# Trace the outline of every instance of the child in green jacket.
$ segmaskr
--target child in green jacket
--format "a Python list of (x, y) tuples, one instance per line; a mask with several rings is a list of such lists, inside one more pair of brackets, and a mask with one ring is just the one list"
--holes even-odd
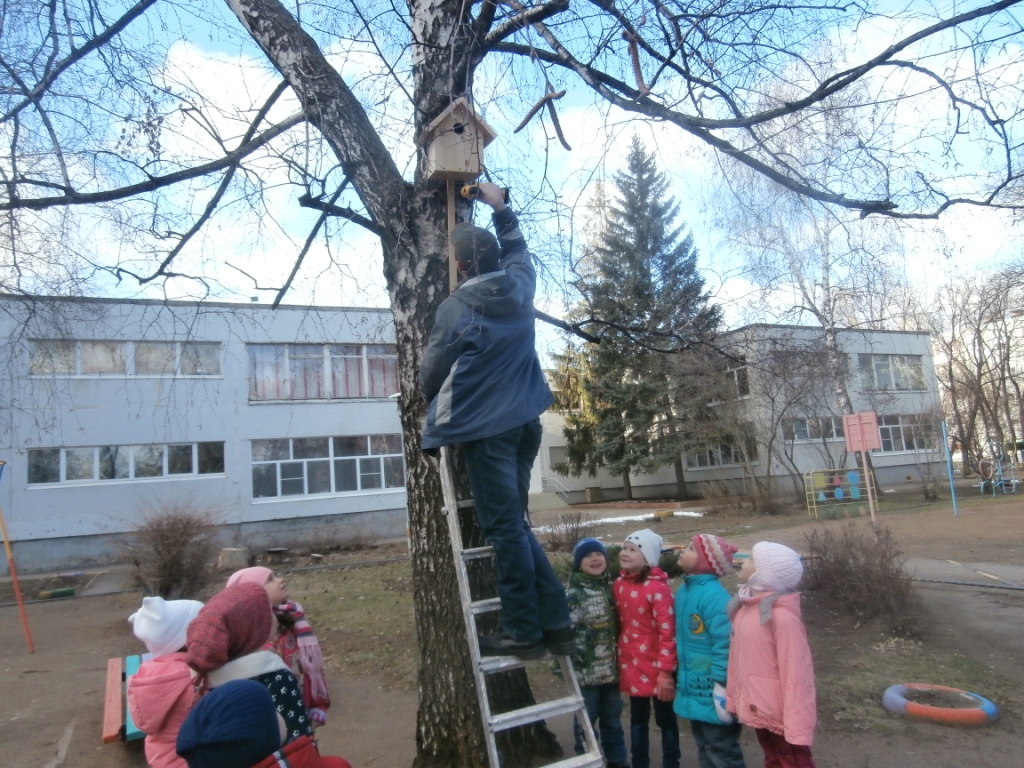
[(680, 552), (678, 563), (686, 578), (675, 595), (677, 650), (679, 668), (674, 711), (679, 717), (689, 720), (698, 751), (698, 765), (718, 768), (746, 768), (739, 742), (741, 726), (725, 708), (725, 694), (731, 630), (731, 624), (726, 609), (730, 596), (718, 580), (732, 569), (732, 557), (737, 548), (720, 537), (704, 534), (692, 537), (687, 547)]
[[(593, 538), (585, 538), (576, 543), (573, 551), (574, 567), (568, 578), (566, 593), (577, 650), (573, 657), (574, 668), (592, 725), (599, 730), (601, 743), (609, 768), (626, 768), (626, 746), (621, 722), (622, 700), (619, 692), (616, 647), (618, 631), (618, 619), (611, 588), (612, 579), (608, 572), (606, 551), (601, 542)], [(574, 721), (575, 754), (584, 754), (583, 731), (578, 721)]]

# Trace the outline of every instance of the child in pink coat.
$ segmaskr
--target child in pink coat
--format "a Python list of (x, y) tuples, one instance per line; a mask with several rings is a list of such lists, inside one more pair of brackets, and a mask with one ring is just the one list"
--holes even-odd
[(816, 723), (816, 702), (813, 663), (801, 615), (799, 594), (795, 591), (803, 572), (800, 556), (790, 548), (777, 543), (761, 542), (753, 547), (752, 554), (743, 565), (739, 575), (741, 586), (728, 608), (732, 623), (732, 636), (727, 676), (726, 707), (743, 724), (753, 728), (765, 755), (765, 768), (816, 768), (810, 750)]
[(619, 555), (621, 574), (612, 587), (619, 617), (620, 631), (617, 647), (619, 670), (620, 690), (630, 696), (630, 723), (632, 768), (649, 768), (649, 722), (652, 705), (656, 723), (661, 731), (663, 768), (678, 768), (681, 758), (677, 720), (673, 708), (677, 655), (673, 598), (666, 573), (658, 567), (663, 543), (662, 537), (647, 528), (626, 536)]
[(128, 708), (135, 725), (146, 734), (145, 749), (147, 763), (152, 768), (187, 768), (185, 760), (175, 753), (175, 743), (178, 733), (193, 704), (193, 673), (186, 661), (185, 645), (187, 628), (203, 606), (201, 602), (190, 600), (166, 601), (159, 597), (145, 597), (141, 609), (129, 617), (134, 633), (146, 646), (153, 658), (142, 663), (136, 675), (130, 678), (127, 693)]

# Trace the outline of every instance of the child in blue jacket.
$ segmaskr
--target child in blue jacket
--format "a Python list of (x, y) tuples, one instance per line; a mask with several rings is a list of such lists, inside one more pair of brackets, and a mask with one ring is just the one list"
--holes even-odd
[(725, 708), (725, 694), (731, 630), (731, 623), (725, 608), (731, 597), (718, 580), (732, 568), (732, 557), (737, 548), (719, 537), (703, 533), (693, 537), (686, 548), (680, 552), (678, 563), (685, 576), (684, 584), (677, 590), (675, 600), (676, 632), (679, 670), (674, 710), (679, 717), (689, 720), (698, 751), (699, 765), (703, 768), (746, 768), (739, 742), (741, 726)]

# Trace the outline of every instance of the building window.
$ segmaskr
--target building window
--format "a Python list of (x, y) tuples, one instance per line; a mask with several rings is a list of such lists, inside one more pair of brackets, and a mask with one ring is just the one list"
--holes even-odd
[(858, 361), (863, 383), (866, 389), (883, 391), (890, 390), (924, 390), (925, 387), (921, 355), (888, 355), (858, 354)]
[(356, 492), (379, 489), (405, 488), (405, 481), (401, 434), (255, 440), (251, 442), (253, 498)]
[(224, 442), (201, 442), (191, 443), (34, 449), (28, 450), (28, 484), (88, 482), (111, 480), (124, 480), (224, 473)]
[(249, 397), (250, 401), (385, 398), (399, 392), (397, 345), (268, 344), (248, 345), (250, 365), (250, 380)]
[(732, 390), (736, 398), (744, 397), (750, 395), (748, 367), (744, 358), (742, 358), (732, 363), (726, 370), (726, 376), (728, 385)]
[(33, 340), (30, 344), (30, 375), (101, 376), (221, 376), (221, 346), (220, 342), (114, 341), (82, 340), (75, 341)]
[(755, 463), (758, 458), (757, 444), (749, 431), (746, 437), (740, 444), (733, 435), (726, 435), (720, 443), (706, 446), (686, 453), (686, 467), (692, 469), (728, 465), (738, 465), (744, 463)]
[(878, 417), (881, 452), (893, 452), (923, 450), (934, 450), (936, 445), (935, 438), (935, 426), (931, 417), (926, 415), (890, 415)]
[(786, 419), (782, 420), (782, 428), (784, 440), (792, 442), (803, 441), (839, 440), (844, 438), (842, 417), (809, 417)]

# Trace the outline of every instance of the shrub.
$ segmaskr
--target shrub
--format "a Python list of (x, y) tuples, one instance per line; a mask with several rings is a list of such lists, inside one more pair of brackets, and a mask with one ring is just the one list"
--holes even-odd
[(132, 579), (148, 594), (170, 599), (194, 598), (210, 580), (213, 570), (212, 562), (215, 552), (212, 511), (198, 506), (189, 500), (178, 502), (155, 503), (142, 509), (142, 523), (131, 535), (125, 547), (126, 555), (132, 566)]
[(556, 552), (572, 552), (573, 547), (580, 539), (592, 536), (595, 528), (595, 524), (592, 516), (576, 511), (561, 514), (548, 535), (546, 541), (549, 549)]
[(862, 621), (879, 616), (891, 631), (906, 635), (916, 635), (921, 612), (910, 575), (906, 569), (904, 556), (887, 527), (878, 527), (865, 532), (852, 523), (835, 532), (831, 529), (816, 529), (806, 535), (810, 556), (805, 577), (808, 589), (820, 589), (833, 601), (855, 615)]

